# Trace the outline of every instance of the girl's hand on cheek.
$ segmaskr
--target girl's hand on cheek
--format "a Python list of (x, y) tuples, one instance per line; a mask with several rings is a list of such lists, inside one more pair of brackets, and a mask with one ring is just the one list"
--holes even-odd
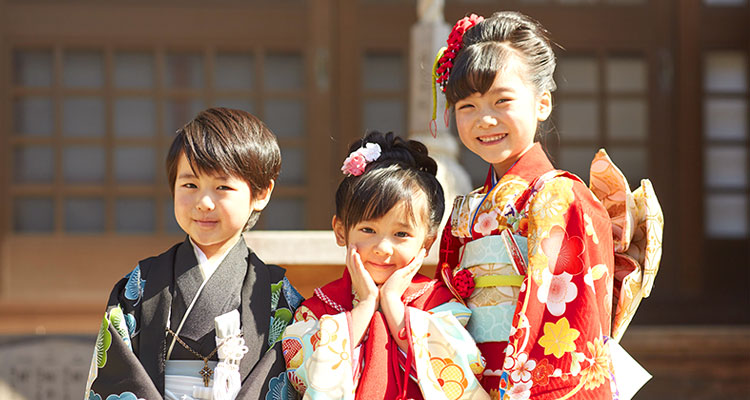
[(423, 248), (413, 260), (404, 267), (394, 272), (381, 287), (380, 290), (381, 299), (385, 301), (386, 299), (400, 302), (401, 297), (410, 284), (413, 278), (419, 270), (426, 255), (426, 250)]
[(357, 294), (361, 302), (370, 301), (376, 304), (378, 303), (379, 291), (377, 286), (365, 268), (356, 247), (350, 245), (348, 248), (348, 252), (346, 260), (346, 265), (352, 280), (352, 286)]

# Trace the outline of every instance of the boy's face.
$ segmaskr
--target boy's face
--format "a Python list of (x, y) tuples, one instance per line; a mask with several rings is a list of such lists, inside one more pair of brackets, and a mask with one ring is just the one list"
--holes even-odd
[(353, 226), (345, 237), (343, 223), (335, 217), (333, 222), (334, 231), (339, 245), (354, 245), (361, 257), (363, 265), (377, 285), (381, 285), (397, 270), (404, 267), (415, 258), (423, 247), (428, 250), (434, 238), (428, 237), (428, 223), (424, 221), (427, 207), (427, 201), (425, 195), (413, 196), (412, 204), (414, 216), (414, 220), (409, 216), (404, 201), (398, 203), (380, 218), (367, 221), (361, 221)]
[(179, 225), (208, 257), (221, 254), (234, 244), (241, 233), (252, 211), (263, 209), (269, 200), (272, 187), (255, 200), (247, 182), (235, 176), (222, 176), (218, 174), (207, 174), (192, 170), (184, 153), (179, 156), (174, 191), (174, 210), (176, 219)]

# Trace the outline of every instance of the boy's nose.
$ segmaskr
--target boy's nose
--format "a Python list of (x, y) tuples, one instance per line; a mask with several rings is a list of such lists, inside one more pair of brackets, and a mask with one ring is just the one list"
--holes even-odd
[(197, 204), (197, 208), (201, 211), (210, 211), (214, 209), (215, 205), (213, 199), (208, 195), (202, 195), (199, 199)]

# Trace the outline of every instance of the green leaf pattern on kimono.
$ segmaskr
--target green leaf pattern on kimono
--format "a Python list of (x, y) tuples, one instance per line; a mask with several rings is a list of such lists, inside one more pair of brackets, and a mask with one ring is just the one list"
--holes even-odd
[(289, 324), (293, 318), (293, 314), (289, 309), (285, 308), (281, 308), (275, 311), (275, 315), (271, 319), (271, 323), (269, 335), (269, 346), (273, 346), (273, 344), (279, 340), (285, 329)]
[(109, 316), (110, 322), (114, 328), (118, 333), (123, 340), (128, 346), (132, 351), (132, 347), (129, 332), (124, 314), (121, 308), (118, 306), (110, 309)]
[(108, 315), (105, 313), (96, 341), (96, 354), (97, 364), (98, 368), (102, 368), (106, 365), (107, 357), (107, 351), (111, 344), (111, 335), (108, 329), (109, 325)]
[(277, 308), (282, 288), (284, 281), (283, 283), (283, 280), (271, 285), (271, 309), (272, 311)]

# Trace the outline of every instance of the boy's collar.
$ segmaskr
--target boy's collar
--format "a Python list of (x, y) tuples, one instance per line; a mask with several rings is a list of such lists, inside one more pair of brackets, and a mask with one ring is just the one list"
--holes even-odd
[[(228, 247), (226, 251), (217, 258), (212, 261), (209, 261), (206, 255), (189, 235), (188, 238), (193, 248), (194, 253), (203, 277), (204, 281), (210, 278), (211, 276), (226, 257), (229, 252), (236, 246), (237, 242)], [(240, 234), (236, 241), (242, 240), (242, 234)]]

